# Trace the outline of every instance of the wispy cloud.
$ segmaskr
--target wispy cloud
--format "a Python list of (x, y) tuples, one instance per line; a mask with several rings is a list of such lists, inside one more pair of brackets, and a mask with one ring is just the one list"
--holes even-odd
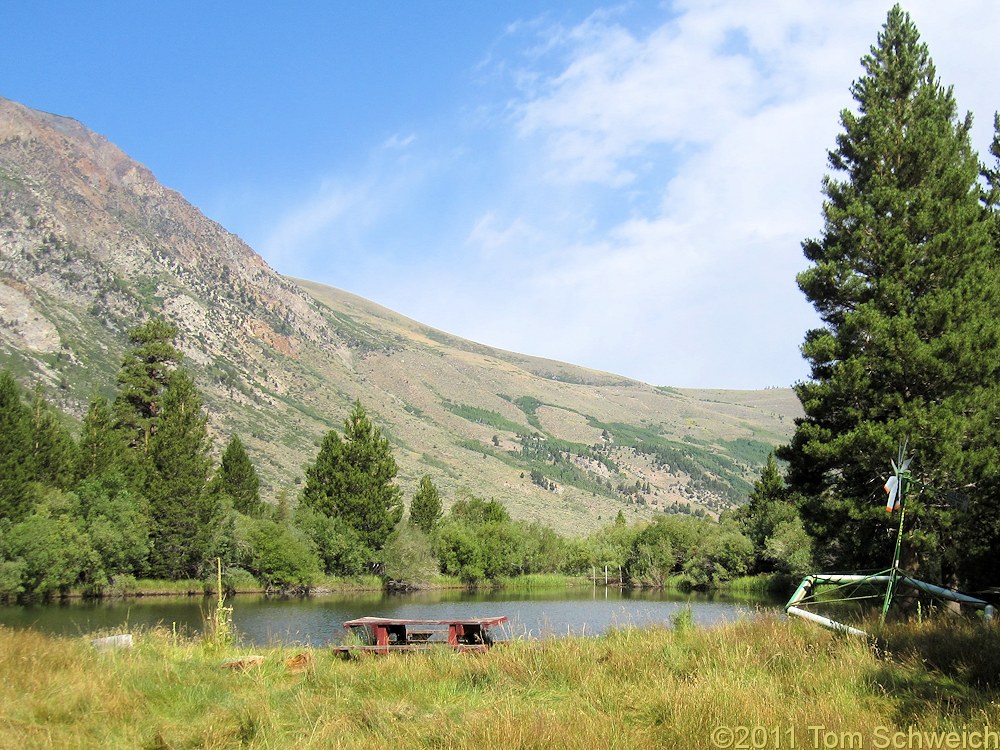
[(416, 141), (417, 137), (415, 133), (411, 133), (406, 135), (402, 135), (397, 133), (389, 137), (383, 144), (383, 149), (404, 149), (412, 144)]
[(412, 224), (399, 218), (410, 210), (415, 196), (425, 189), (429, 166), (423, 155), (411, 153), (418, 140), (416, 133), (403, 136), (393, 135), (351, 172), (325, 176), (288, 201), (259, 243), (261, 251), (269, 261), (285, 273), (300, 275), (350, 288), (361, 294), (369, 290), (358, 285), (373, 273), (373, 269), (395, 265), (390, 255), (413, 246), (406, 243), (405, 234), (414, 230)]
[[(597, 14), (572, 29), (530, 30), (548, 40), (543, 56), (533, 44), (528, 69), (515, 78), (531, 84), (511, 106), (513, 127), (527, 154), (526, 180), (516, 187), (517, 199), (489, 212), (492, 218), (506, 213), (508, 226), (519, 226), (527, 214), (546, 236), (570, 238), (563, 247), (533, 248), (534, 275), (517, 288), (515, 309), (542, 312), (526, 316), (513, 311), (504, 344), (631, 373), (652, 381), (693, 386), (787, 384), (806, 374), (797, 346), (815, 318), (795, 286), (794, 275), (804, 266), (799, 243), (820, 231), (820, 181), (839, 126), (839, 110), (852, 105), (848, 87), (861, 72), (859, 60), (873, 42), (889, 8), (870, 3), (718, 2), (675, 3), (676, 15), (645, 31), (629, 28), (627, 18)], [(604, 215), (581, 238), (578, 224), (560, 224), (561, 207), (574, 202), (579, 214)], [(954, 30), (944, 54), (953, 56), (963, 24), (926, 3), (931, 23)], [(491, 235), (492, 252), (501, 252), (502, 234)], [(996, 13), (977, 3), (987, 17)], [(511, 250), (521, 240), (512, 233)]]
[[(488, 212), (492, 227), (505, 214), (508, 228), (540, 224), (539, 235), (568, 238), (563, 245), (531, 248), (533, 273), (517, 289), (518, 309), (538, 312), (511, 325), (504, 341), (538, 352), (550, 341), (550, 355), (572, 357), (613, 370), (621, 362), (640, 378), (685, 385), (790, 382), (804, 371), (796, 349), (811, 315), (794, 287), (794, 274), (802, 265), (798, 242), (817, 228), (819, 177), (836, 128), (836, 114), (848, 101), (849, 78), (832, 87), (813, 87), (807, 63), (840, 40), (833, 34), (801, 13), (775, 14), (733, 5), (721, 8), (698, 4), (645, 33), (632, 32), (617, 17), (597, 14), (575, 28), (550, 34), (560, 42), (546, 47), (559, 63), (548, 69), (533, 47), (532, 67), (530, 92), (512, 106), (512, 124), (532, 166), (514, 190), (519, 198)], [(490, 252), (517, 252), (524, 238), (512, 231), (489, 234)], [(764, 363), (734, 360), (768, 351)], [(578, 216), (600, 216), (582, 232)], [(533, 195), (530, 207), (523, 207), (523, 195)], [(568, 332), (565, 319), (580, 324)]]
[(626, 163), (652, 144), (667, 143), (684, 146), (708, 143), (731, 126), (740, 113), (752, 106), (760, 94), (750, 60), (715, 52), (723, 40), (723, 29), (697, 29), (687, 35), (672, 24), (659, 28), (646, 37), (638, 37), (617, 24), (607, 25), (593, 18), (562, 38), (570, 50), (570, 60), (566, 67), (536, 87), (540, 92), (517, 107), (517, 125), (522, 136), (543, 136), (552, 161), (568, 170), (557, 172), (569, 178), (624, 184), (634, 177)]
[(326, 180), (302, 201), (284, 213), (263, 241), (261, 249), (268, 258), (285, 272), (297, 274), (316, 266), (324, 245), (329, 256), (334, 255), (346, 245), (355, 243), (367, 224), (379, 213), (379, 205), (371, 185), (365, 183), (348, 185)]
[[(686, 0), (638, 21), (631, 5), (611, 8), (569, 25), (554, 25), (544, 17), (510, 25), (479, 66), (480, 100), (460, 108), (494, 115), (443, 127), (431, 138), (394, 134), (381, 145), (384, 152), (405, 152), (410, 159), (366, 171), (364, 178), (327, 184), (282, 220), (268, 244), (280, 253), (325, 237), (381, 259), (380, 276), (348, 287), (430, 324), (487, 343), (615, 371), (656, 383), (687, 386), (759, 387), (792, 383), (806, 374), (797, 346), (816, 318), (795, 286), (794, 275), (805, 266), (799, 243), (821, 231), (820, 185), (842, 108), (852, 106), (849, 85), (862, 72), (858, 61), (874, 42), (890, 3), (779, 0)], [(977, 109), (980, 149), (992, 120), (991, 86), (976, 73), (1000, 62), (987, 30), (1000, 27), (1000, 5), (978, 0), (955, 5), (916, 0), (910, 9), (947, 83), (954, 83), (960, 106)]]

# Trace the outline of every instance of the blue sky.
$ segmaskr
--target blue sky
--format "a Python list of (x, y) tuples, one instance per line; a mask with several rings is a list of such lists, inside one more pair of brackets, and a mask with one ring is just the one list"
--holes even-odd
[[(740, 388), (790, 385), (808, 374), (797, 347), (816, 319), (793, 280), (805, 265), (799, 243), (820, 232), (820, 184), (861, 57), (874, 42), (891, 3), (871, 0), (693, 0), (661, 4), (578, 1), (426, 2), (55, 3), (5, 3), (0, 54), (0, 96), (77, 119), (110, 139), (214, 219), (244, 239), (278, 271), (347, 289), (434, 327), (487, 344), (612, 371), (659, 385)], [(905, 3), (929, 46), (943, 83), (954, 86), (959, 108), (975, 114), (974, 146), (985, 155), (999, 98), (995, 83), (1000, 5), (989, 0)]]

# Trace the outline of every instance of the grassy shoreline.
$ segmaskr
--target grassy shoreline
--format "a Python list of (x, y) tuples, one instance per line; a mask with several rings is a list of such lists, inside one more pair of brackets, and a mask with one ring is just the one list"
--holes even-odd
[[(156, 579), (129, 580), (125, 585), (112, 585), (99, 592), (83, 588), (74, 588), (62, 595), (59, 599), (66, 599), (174, 596), (209, 596), (217, 594), (215, 581), (207, 579), (160, 580)], [(329, 576), (317, 582), (310, 590), (309, 594), (321, 594), (359, 591), (376, 591), (384, 589), (384, 584), (381, 578), (374, 576), (337, 577)], [(280, 593), (268, 589), (255, 580), (245, 578), (238, 581), (224, 583), (227, 595)]]
[[(701, 630), (679, 620), (674, 628), (618, 629), (599, 636), (512, 642), (481, 656), (455, 654), (449, 651), (340, 660), (328, 649), (271, 648), (253, 651), (261, 663), (244, 671), (223, 668), (223, 663), (252, 653), (237, 646), (220, 647), (207, 640), (181, 639), (162, 629), (137, 634), (135, 649), (98, 652), (86, 638), (60, 638), (0, 627), (0, 747), (300, 748), (581, 748), (720, 747), (721, 731), (757, 731), (758, 747), (825, 747), (824, 736), (862, 738), (857, 747), (874, 747), (883, 732), (969, 732), (1000, 727), (1000, 631), (993, 625), (927, 622), (886, 629), (879, 648), (777, 615)], [(294, 671), (285, 663), (299, 655), (306, 668)]]
[[(82, 588), (72, 589), (58, 598), (65, 599), (173, 596), (210, 596), (216, 594), (214, 580), (188, 579), (176, 581), (142, 579), (129, 581), (122, 585), (110, 586), (98, 593)], [(480, 586), (479, 590), (512, 591), (533, 591), (556, 590), (603, 584), (585, 576), (575, 576), (560, 574), (530, 574), (521, 576), (499, 579)], [(773, 574), (739, 578), (711, 591), (719, 593), (771, 596), (790, 592), (791, 578)], [(338, 593), (382, 591), (386, 589), (386, 583), (378, 576), (328, 577), (321, 579), (304, 595), (317, 596)], [(260, 595), (282, 593), (268, 590), (257, 581), (244, 579), (227, 584), (227, 595), (254, 594)], [(414, 586), (414, 590), (465, 589), (469, 586), (455, 577), (439, 576)], [(664, 590), (682, 592), (687, 592), (682, 577), (667, 580)]]

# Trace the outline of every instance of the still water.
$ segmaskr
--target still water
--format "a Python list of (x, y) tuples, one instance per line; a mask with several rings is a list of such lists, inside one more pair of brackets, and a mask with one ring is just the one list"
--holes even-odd
[[(293, 644), (320, 646), (343, 639), (343, 621), (369, 615), (408, 619), (438, 619), (507, 616), (510, 621), (503, 632), (494, 631), (495, 638), (540, 638), (565, 635), (595, 635), (614, 627), (669, 625), (674, 617), (689, 607), (695, 624), (707, 626), (780, 609), (780, 602), (713, 595), (650, 591), (626, 591), (617, 588), (587, 587), (552, 592), (473, 592), (442, 590), (406, 594), (364, 593), (289, 598), (241, 595), (227, 599), (226, 605), (233, 607), (233, 621), (244, 643), (258, 646)], [(188, 597), (146, 597), (138, 598), (22, 606), (0, 606), (0, 625), (17, 628), (28, 627), (65, 636), (163, 626), (191, 634), (198, 633), (217, 602), (214, 598)]]

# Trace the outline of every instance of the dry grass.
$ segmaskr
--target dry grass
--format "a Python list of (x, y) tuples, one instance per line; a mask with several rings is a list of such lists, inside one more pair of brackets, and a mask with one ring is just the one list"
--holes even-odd
[(140, 634), (132, 651), (96, 652), (85, 639), (56, 639), (25, 631), (0, 630), (0, 748), (365, 748), (590, 748), (713, 747), (712, 731), (721, 726), (764, 727), (787, 746), (790, 732), (799, 747), (812, 747), (808, 725), (836, 733), (861, 732), (868, 741), (874, 728), (936, 730), (1000, 726), (996, 684), (982, 678), (970, 656), (990, 649), (999, 654), (996, 629), (982, 626), (918, 625), (886, 632), (882, 650), (796, 622), (764, 618), (707, 630), (692, 628), (612, 631), (601, 637), (512, 642), (481, 656), (437, 652), (342, 661), (327, 650), (264, 649), (262, 663), (239, 672), (222, 668), (223, 661), (247, 654), (237, 649), (223, 656), (162, 630)]

